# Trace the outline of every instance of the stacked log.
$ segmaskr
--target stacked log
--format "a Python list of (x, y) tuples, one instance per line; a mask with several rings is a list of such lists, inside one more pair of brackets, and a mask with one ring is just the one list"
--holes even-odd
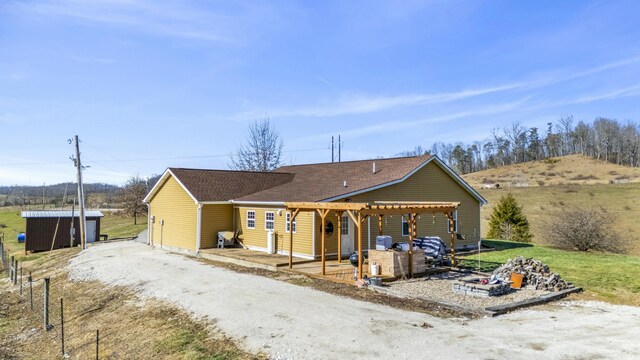
[(523, 281), (522, 285), (531, 288), (538, 290), (555, 291), (560, 291), (574, 287), (571, 283), (564, 280), (556, 273), (552, 273), (547, 265), (531, 258), (526, 258), (520, 256), (509, 260), (504, 264), (493, 272), (498, 278), (504, 281), (509, 281), (511, 274), (516, 273), (523, 275)]

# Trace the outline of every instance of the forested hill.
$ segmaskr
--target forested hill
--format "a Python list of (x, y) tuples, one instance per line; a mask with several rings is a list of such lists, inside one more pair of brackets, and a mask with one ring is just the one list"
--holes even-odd
[(459, 173), (464, 174), (492, 168), (575, 154), (579, 154), (618, 165), (633, 167), (640, 167), (640, 124), (629, 121), (622, 122), (599, 117), (592, 122), (580, 121), (576, 123), (572, 117), (563, 117), (555, 123), (548, 123), (546, 130), (535, 127), (527, 127), (517, 122), (506, 128), (493, 130), (489, 138), (468, 143), (459, 142), (455, 143), (435, 142), (429, 149), (418, 146), (413, 150), (396, 154), (400, 156), (413, 156), (428, 153), (439, 157)]
[[(50, 197), (62, 197), (68, 185), (68, 194), (74, 194), (77, 190), (77, 183), (61, 183), (59, 184), (40, 186), (24, 186), (20, 185), (8, 186), (0, 186), (0, 195), (14, 196), (25, 197), (23, 196), (34, 197), (42, 197), (44, 189), (45, 196)], [(95, 192), (110, 194), (114, 194), (121, 190), (121, 187), (104, 183), (89, 183), (84, 185), (85, 193), (97, 193)]]

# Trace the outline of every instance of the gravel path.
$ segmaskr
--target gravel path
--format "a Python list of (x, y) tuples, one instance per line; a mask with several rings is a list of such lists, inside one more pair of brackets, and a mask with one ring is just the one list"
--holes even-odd
[(445, 358), (526, 359), (553, 358), (591, 358), (630, 359), (640, 353), (640, 308), (592, 302), (575, 302), (565, 301), (521, 311), (498, 317), (470, 321), (465, 319), (443, 319), (337, 296), (259, 276), (238, 273), (204, 264), (186, 257), (167, 253), (136, 242), (107, 243), (93, 246), (70, 261), (71, 277), (76, 280), (99, 280), (109, 284), (131, 286), (142, 296), (165, 300), (192, 312), (195, 316), (210, 318), (225, 333), (237, 339), (249, 351), (263, 351), (273, 358), (302, 359), (353, 358), (398, 359)]
[(424, 278), (393, 282), (389, 284), (390, 289), (396, 292), (414, 296), (423, 297), (433, 301), (456, 304), (468, 308), (479, 309), (483, 309), (487, 307), (506, 304), (524, 300), (541, 296), (550, 293), (546, 291), (521, 289), (502, 296), (480, 297), (455, 293), (452, 289), (452, 285), (455, 279), (470, 276), (467, 274), (448, 273), (435, 275)]

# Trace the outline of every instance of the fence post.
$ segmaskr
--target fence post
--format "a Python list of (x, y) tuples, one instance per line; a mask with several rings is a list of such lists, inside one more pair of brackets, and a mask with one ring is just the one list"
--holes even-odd
[(12, 283), (13, 279), (13, 269), (14, 261), (14, 257), (15, 256), (11, 255), (10, 260), (10, 280)]
[(65, 353), (65, 349), (64, 326), (64, 311), (63, 298), (60, 298), (60, 302), (61, 330), (61, 340), (62, 354), (64, 357)]
[(15, 261), (14, 272), (13, 285), (17, 285), (18, 271), (17, 272), (19, 264), (19, 263), (17, 259)]
[(51, 327), (49, 323), (49, 288), (50, 278), (45, 276), (44, 281), (44, 299), (43, 303), (44, 315), (44, 326), (47, 331), (51, 329)]
[(96, 330), (96, 360), (99, 360), (99, 330)]
[(21, 264), (20, 269), (20, 295), (22, 298), (23, 290), (23, 269)]
[(31, 311), (33, 311), (33, 290), (32, 292), (33, 286), (33, 280), (31, 271), (29, 271), (29, 278), (28, 276), (30, 291), (30, 301)]

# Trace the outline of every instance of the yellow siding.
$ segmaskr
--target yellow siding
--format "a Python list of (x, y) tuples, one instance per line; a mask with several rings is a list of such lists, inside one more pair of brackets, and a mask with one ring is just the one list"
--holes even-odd
[[(456, 240), (456, 247), (464, 245), (473, 245), (477, 243), (480, 237), (480, 203), (436, 164), (431, 162), (403, 182), (366, 193), (351, 197), (353, 202), (394, 201), (453, 201), (462, 203), (458, 209), (458, 225), (457, 232), (466, 236), (466, 240)], [(418, 227), (417, 236), (440, 236), (449, 247), (451, 235), (447, 232), (448, 224), (445, 215), (436, 213), (434, 217), (431, 213), (421, 214), (417, 221)], [(383, 234), (392, 236), (394, 242), (403, 241), (408, 241), (408, 237), (402, 237), (401, 232), (402, 221), (400, 216), (386, 216), (383, 221)], [(378, 217), (372, 217), (371, 224), (372, 247), (375, 247), (375, 237), (378, 232)], [(363, 245), (366, 249), (367, 222), (363, 226)]]
[(221, 231), (233, 231), (233, 205), (229, 204), (204, 204), (201, 210), (201, 248), (211, 248), (217, 246), (217, 233)]
[[(150, 202), (150, 214), (155, 217), (155, 222), (152, 231), (152, 239), (155, 246), (172, 246), (195, 251), (196, 245), (197, 207), (194, 201), (177, 181), (171, 175), (158, 190), (156, 194)], [(162, 220), (164, 220), (164, 225), (160, 225)]]
[[(289, 233), (285, 231), (286, 217), (286, 210), (270, 207), (250, 206), (237, 206), (235, 209), (235, 229), (241, 229), (240, 237), (246, 246), (267, 249), (267, 231), (265, 228), (265, 212), (269, 211), (274, 212), (275, 217), (274, 230), (276, 234), (276, 247), (278, 252), (288, 253), (289, 249)], [(312, 235), (313, 217), (313, 213), (304, 212), (300, 212), (296, 218), (296, 232), (294, 233), (293, 248), (294, 254), (313, 256), (313, 239)], [(247, 229), (247, 211), (254, 210), (256, 213), (256, 220), (255, 229)], [(282, 210), (281, 215), (278, 215), (278, 210)]]

